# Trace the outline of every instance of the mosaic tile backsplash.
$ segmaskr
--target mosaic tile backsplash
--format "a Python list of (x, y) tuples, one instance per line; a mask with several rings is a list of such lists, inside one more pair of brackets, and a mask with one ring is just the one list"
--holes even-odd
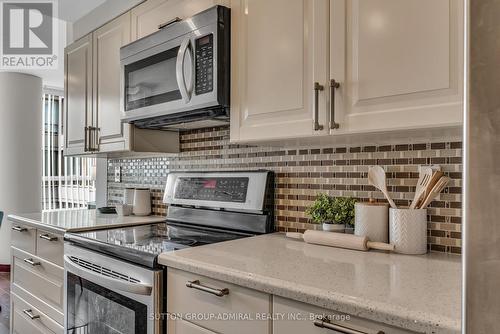
[[(461, 226), (462, 142), (439, 142), (386, 145), (373, 145), (328, 147), (284, 148), (238, 145), (229, 143), (229, 127), (218, 127), (183, 132), (180, 137), (181, 153), (174, 156), (159, 156), (143, 158), (114, 158), (108, 160), (108, 201), (110, 205), (122, 202), (124, 187), (147, 187), (151, 189), (154, 214), (166, 215), (166, 206), (162, 203), (163, 189), (169, 172), (188, 170), (236, 170), (267, 169), (275, 171), (275, 226), (277, 231), (302, 231), (306, 229), (319, 229), (320, 226), (310, 223), (304, 212), (312, 203), (318, 193), (327, 193), (332, 196), (350, 196), (366, 202), (371, 197), (383, 202), (383, 195), (367, 183), (367, 172), (370, 165), (380, 165), (386, 170), (388, 179), (388, 189), (398, 206), (408, 206), (413, 196), (418, 176), (419, 165), (428, 164), (438, 164), (452, 180), (448, 186), (430, 206), (428, 210), (428, 239), (429, 249), (433, 251), (452, 253), (461, 253)], [(117, 165), (122, 167), (122, 183), (114, 183), (114, 169)]]

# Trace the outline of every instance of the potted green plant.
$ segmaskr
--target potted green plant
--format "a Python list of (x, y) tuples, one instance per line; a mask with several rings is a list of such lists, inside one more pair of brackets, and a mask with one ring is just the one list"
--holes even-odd
[(319, 194), (311, 207), (307, 208), (305, 213), (311, 218), (312, 222), (317, 224), (321, 224), (324, 231), (344, 232), (345, 226), (342, 222), (337, 222), (335, 219), (335, 213), (333, 203), (333, 198), (332, 198), (326, 194)]
[(353, 230), (355, 218), (355, 207), (356, 199), (349, 197), (337, 197), (332, 200), (332, 205), (333, 219), (338, 223), (345, 225), (345, 233), (353, 233)]

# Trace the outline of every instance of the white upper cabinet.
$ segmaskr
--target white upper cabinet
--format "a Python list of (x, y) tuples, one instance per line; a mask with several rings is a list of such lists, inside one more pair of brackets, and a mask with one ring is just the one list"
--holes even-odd
[(99, 133), (99, 152), (122, 151), (128, 149), (130, 134), (130, 124), (121, 124), (120, 95), (120, 47), (130, 42), (130, 12), (121, 16), (100, 28), (93, 33), (93, 87), (94, 91), (93, 108), (93, 112), (97, 121), (97, 126)]
[[(327, 135), (363, 133), (460, 125), (462, 121), (463, 13), (462, 1), (456, 0), (232, 0), (231, 109), (231, 141), (238, 142), (295, 138)], [(320, 90), (314, 90), (315, 83)]]
[(83, 37), (65, 49), (65, 112), (64, 125), (65, 133), (64, 138), (65, 154), (83, 154), (87, 145), (87, 133), (86, 128), (92, 121), (92, 34)]
[(190, 17), (199, 12), (218, 4), (224, 4), (224, 1), (208, 0), (148, 0), (131, 10), (131, 15), (132, 41), (141, 38), (157, 31), (160, 26), (176, 18), (184, 19)]
[(330, 110), (334, 115), (333, 120), (340, 125), (338, 129), (332, 129), (332, 133), (351, 133), (459, 125), (462, 120), (463, 14), (462, 0), (330, 0), (330, 78), (339, 82), (340, 86), (335, 91), (335, 108)]
[(328, 77), (328, 30), (324, 28), (328, 25), (328, 0), (232, 0), (231, 5), (232, 12), (231, 21), (232, 38), (231, 61), (231, 140), (236, 141), (250, 141), (266, 139), (292, 138), (309, 136), (328, 133), (326, 113), (326, 98), (324, 85)]
[(69, 46), (65, 50), (65, 147), (64, 151), (65, 155), (97, 154), (119, 152), (162, 152), (175, 153), (179, 152), (179, 144), (178, 133), (174, 132), (155, 130), (138, 129), (129, 124), (122, 124), (121, 119), (120, 94), (121, 75), (120, 58), (120, 48), (131, 42), (131, 12), (129, 11), (108, 23)]

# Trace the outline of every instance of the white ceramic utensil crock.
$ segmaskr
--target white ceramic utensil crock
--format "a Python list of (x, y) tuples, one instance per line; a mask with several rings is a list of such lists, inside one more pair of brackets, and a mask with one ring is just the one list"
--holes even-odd
[(389, 231), (388, 224), (388, 205), (389, 204), (371, 201), (369, 202), (357, 202), (355, 205), (355, 217), (354, 234), (357, 236), (366, 236), (370, 241), (386, 243), (388, 242), (388, 235)]
[(151, 205), (150, 190), (146, 188), (136, 188), (134, 194), (133, 211), (134, 215), (141, 216), (146, 216), (150, 214), (151, 212)]
[(394, 244), (396, 253), (418, 255), (427, 253), (427, 209), (397, 209), (389, 208), (389, 239), (391, 244)]

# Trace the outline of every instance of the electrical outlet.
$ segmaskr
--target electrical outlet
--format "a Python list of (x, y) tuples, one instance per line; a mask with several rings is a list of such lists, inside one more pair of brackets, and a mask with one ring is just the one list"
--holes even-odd
[(121, 167), (119, 166), (117, 167), (115, 167), (114, 174), (114, 182), (119, 183), (121, 182)]

